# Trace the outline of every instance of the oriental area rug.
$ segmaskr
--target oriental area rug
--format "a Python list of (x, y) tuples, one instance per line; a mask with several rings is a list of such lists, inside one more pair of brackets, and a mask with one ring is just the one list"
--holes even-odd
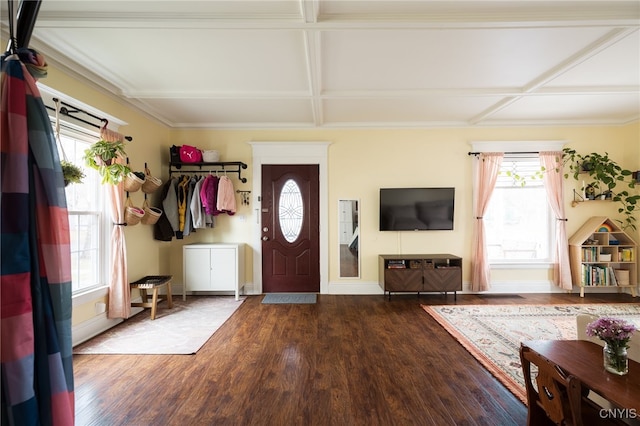
[(173, 301), (173, 308), (168, 309), (166, 301), (159, 304), (155, 320), (150, 319), (150, 310), (146, 309), (103, 333), (73, 348), (73, 354), (195, 354), (206, 342), (234, 313), (241, 305), (243, 300), (238, 301), (232, 296), (208, 296), (188, 297), (186, 301), (174, 296)]
[(577, 340), (577, 330), (576, 321), (577, 315), (583, 313), (600, 316), (609, 316), (624, 319), (640, 327), (640, 304), (581, 304), (579, 305), (493, 305), (421, 306), (429, 314), (471, 353), (474, 357), (522, 402), (526, 403), (526, 392), (519, 354), (520, 343), (525, 340)]

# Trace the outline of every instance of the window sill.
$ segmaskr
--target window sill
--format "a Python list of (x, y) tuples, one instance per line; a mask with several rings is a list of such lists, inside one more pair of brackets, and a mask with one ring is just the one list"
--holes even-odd
[(72, 306), (74, 307), (79, 306), (84, 304), (95, 300), (101, 297), (108, 295), (108, 286), (104, 286), (102, 287), (96, 288), (89, 290), (85, 292), (78, 293), (72, 296)]
[(548, 269), (552, 268), (553, 264), (548, 261), (541, 261), (537, 262), (501, 262), (490, 262), (490, 268), (493, 269)]

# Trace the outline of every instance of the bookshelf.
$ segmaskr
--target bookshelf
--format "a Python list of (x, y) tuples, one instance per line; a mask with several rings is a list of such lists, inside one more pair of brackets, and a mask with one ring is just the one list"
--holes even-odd
[(628, 288), (631, 292), (632, 296), (636, 298), (637, 277), (637, 260), (638, 248), (637, 243), (612, 220), (606, 217), (596, 216), (586, 221), (581, 228), (576, 231), (569, 240), (569, 249), (572, 278), (573, 283), (580, 286), (580, 296), (584, 297), (585, 288), (606, 287)]

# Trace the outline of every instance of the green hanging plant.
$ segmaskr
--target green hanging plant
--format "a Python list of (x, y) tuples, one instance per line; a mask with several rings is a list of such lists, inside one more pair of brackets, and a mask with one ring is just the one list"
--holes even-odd
[(117, 158), (125, 158), (127, 155), (125, 151), (123, 141), (111, 142), (103, 140), (99, 140), (86, 150), (84, 157), (86, 165), (98, 171), (102, 179), (102, 184), (109, 184), (116, 185), (122, 181), (131, 171), (128, 166), (116, 162)]
[[(623, 229), (630, 228), (636, 231), (636, 210), (640, 209), (640, 196), (637, 192), (636, 182), (631, 171), (624, 169), (611, 159), (606, 152), (602, 155), (597, 153), (592, 153), (584, 155), (578, 154), (574, 149), (563, 148), (563, 164), (568, 165), (570, 173), (565, 173), (564, 177), (568, 179), (571, 175), (578, 182), (585, 175), (594, 181), (590, 185), (597, 194), (595, 196), (602, 195), (621, 205), (617, 211), (624, 216), (624, 220), (618, 220), (621, 224)], [(621, 185), (624, 189), (616, 191)]]
[(82, 179), (86, 176), (81, 168), (70, 162), (62, 159), (60, 163), (62, 170), (65, 186), (74, 183), (82, 183)]

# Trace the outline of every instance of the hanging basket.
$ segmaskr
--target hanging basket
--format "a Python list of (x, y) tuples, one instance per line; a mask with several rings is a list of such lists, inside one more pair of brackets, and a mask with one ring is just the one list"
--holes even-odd
[(139, 190), (142, 186), (146, 180), (145, 175), (142, 173), (131, 172), (124, 178), (124, 190), (128, 192), (135, 192)]
[(142, 192), (149, 194), (154, 192), (162, 186), (162, 180), (158, 178), (152, 176), (150, 170), (145, 166), (145, 180), (142, 186)]
[(144, 213), (145, 213), (141, 220), (142, 224), (152, 225), (156, 223), (162, 214), (162, 210), (158, 208), (150, 207), (146, 199), (145, 200), (143, 205)]
[(125, 221), (127, 224), (127, 226), (134, 226), (140, 223), (141, 219), (145, 216), (145, 210), (134, 206), (133, 205), (130, 198), (127, 198), (125, 210)]

